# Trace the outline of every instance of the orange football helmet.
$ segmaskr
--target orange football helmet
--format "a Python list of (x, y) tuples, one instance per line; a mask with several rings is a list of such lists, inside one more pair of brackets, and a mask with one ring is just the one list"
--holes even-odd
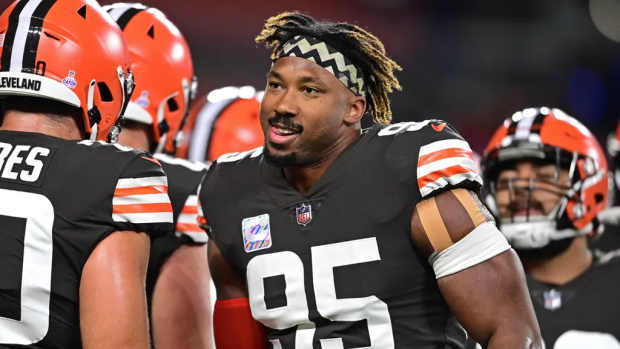
[(186, 41), (176, 26), (159, 10), (135, 3), (117, 3), (103, 7), (121, 27), (124, 38), (128, 45), (132, 60), (131, 69), (138, 83), (124, 116), (128, 120), (152, 125), (154, 140), (158, 145), (154, 152), (175, 153), (176, 137), (188, 113), (190, 103), (195, 94), (197, 86), (190, 49)]
[[(598, 216), (606, 207), (608, 195), (608, 165), (601, 147), (596, 139), (586, 127), (574, 118), (557, 109), (543, 108), (526, 108), (516, 113), (512, 117), (505, 120), (503, 124), (495, 133), (484, 152), (481, 164), (486, 188), (490, 194), (489, 206), (497, 213), (495, 198), (498, 175), (506, 162), (518, 160), (533, 159), (568, 169), (570, 180), (568, 187), (560, 186), (555, 182), (547, 184), (556, 185), (554, 191), (562, 197), (550, 214), (541, 221), (530, 221), (528, 216), (526, 221), (516, 221), (514, 217), (500, 220), (500, 228), (515, 247), (524, 249), (541, 248), (551, 241), (581, 235), (593, 235), (603, 231)], [(532, 180), (530, 181), (529, 194), (534, 189)]]
[(177, 156), (187, 158), (191, 160), (205, 162), (213, 162), (221, 155), (226, 153), (243, 151), (258, 147), (264, 144), (264, 139), (259, 120), (260, 101), (263, 95), (262, 91), (257, 92), (251, 85), (241, 87), (225, 87), (212, 91), (192, 108), (178, 147)]
[(0, 96), (21, 95), (55, 100), (83, 109), (84, 132), (92, 139), (113, 140), (116, 132), (110, 133), (126, 105), (133, 89), (133, 77), (129, 71), (130, 57), (121, 33), (118, 27), (94, 0), (35, 1), (31, 0), (14, 1), (0, 16)]

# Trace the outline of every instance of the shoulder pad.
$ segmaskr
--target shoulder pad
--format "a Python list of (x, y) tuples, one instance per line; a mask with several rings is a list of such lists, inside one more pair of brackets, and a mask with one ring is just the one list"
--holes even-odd
[(477, 170), (478, 166), (473, 159), (473, 153), (468, 143), (460, 136), (456, 130), (445, 121), (434, 119), (418, 122), (402, 122), (384, 127), (377, 133), (378, 137), (394, 136), (390, 151), (405, 155), (394, 157), (399, 159), (407, 156), (417, 156), (415, 174), (419, 191), (422, 198), (428, 197), (441, 191), (462, 187), (477, 191), (482, 184), (482, 180)]

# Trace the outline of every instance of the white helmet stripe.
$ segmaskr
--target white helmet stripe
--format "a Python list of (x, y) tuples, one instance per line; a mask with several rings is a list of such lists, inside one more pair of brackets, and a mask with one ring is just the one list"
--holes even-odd
[(43, 0), (32, 0), (27, 3), (20, 14), (17, 28), (12, 48), (10, 66), (9, 71), (16, 72), (21, 72), (22, 70), (23, 58), (29, 31), (30, 23), (33, 14), (42, 1)]

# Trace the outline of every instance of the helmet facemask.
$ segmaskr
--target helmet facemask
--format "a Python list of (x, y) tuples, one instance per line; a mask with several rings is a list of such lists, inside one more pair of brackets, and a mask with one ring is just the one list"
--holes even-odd
[[(583, 204), (580, 191), (584, 184), (578, 173), (579, 154), (565, 151), (557, 147), (545, 146), (538, 143), (520, 142), (510, 147), (502, 149), (488, 155), (486, 160), (485, 177), (487, 189), (490, 194), (487, 199), (489, 205), (496, 216), (501, 230), (516, 250), (541, 249), (555, 241), (587, 234), (592, 231), (592, 224), (578, 230), (570, 217), (582, 217), (584, 212), (574, 212), (570, 216), (567, 210), (579, 211)], [(502, 172), (526, 161), (532, 164), (534, 175), (523, 178), (516, 176), (501, 177)]]

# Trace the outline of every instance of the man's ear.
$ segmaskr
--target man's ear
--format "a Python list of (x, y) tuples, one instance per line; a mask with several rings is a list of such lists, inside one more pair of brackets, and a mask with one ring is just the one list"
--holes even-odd
[(359, 122), (363, 116), (366, 110), (366, 101), (365, 97), (353, 95), (349, 100), (348, 110), (347, 111), (344, 120), (347, 124), (354, 124)]

